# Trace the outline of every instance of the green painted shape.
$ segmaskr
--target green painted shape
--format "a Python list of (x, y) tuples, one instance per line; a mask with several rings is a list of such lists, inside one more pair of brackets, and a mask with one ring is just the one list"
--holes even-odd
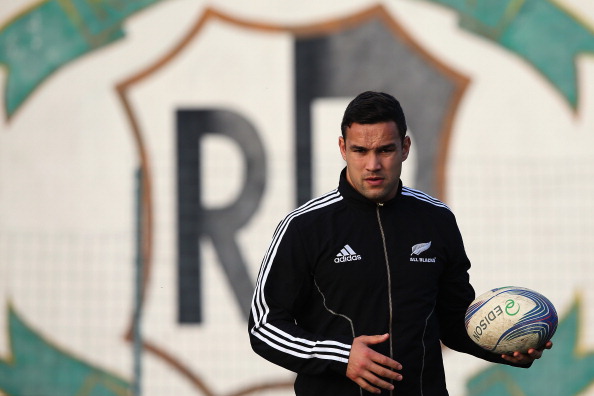
[(71, 355), (48, 342), (22, 321), (12, 307), (9, 311), (9, 333), (12, 356), (5, 360), (0, 359), (0, 390), (10, 396), (129, 396), (130, 383), (116, 376), (89, 364)]
[(563, 96), (574, 110), (578, 103), (576, 59), (582, 53), (594, 53), (594, 29), (586, 25), (550, 0), (483, 0), (479, 1), (459, 0), (428, 0), (454, 9), (460, 15), (460, 25), (467, 30), (489, 39), (520, 56), (538, 70)]
[(124, 37), (122, 26), (127, 17), (138, 11), (161, 0), (49, 0), (43, 2), (0, 27), (0, 63), (7, 71), (7, 80), (5, 94), (5, 112), (10, 117), (47, 77), (66, 64), (82, 56)]
[(0, 31), (0, 62), (6, 66), (8, 72), (6, 85), (5, 98), (6, 113), (11, 115), (44, 79), (63, 64), (86, 52), (88, 47), (73, 25), (69, 23), (66, 15), (57, 2), (46, 2), (30, 12), (22, 16)]
[(453, 9), (459, 14), (461, 25), (474, 33), (484, 36), (490, 36), (492, 30), (498, 28), (502, 21), (506, 21), (508, 13), (513, 12), (514, 6), (519, 2), (516, 0), (483, 0), (479, 1), (459, 0), (429, 0)]
[(69, 12), (71, 19), (79, 26), (81, 30), (87, 30), (86, 34), (95, 37), (99, 37), (116, 33), (119, 38), (123, 33), (122, 26), (126, 19), (136, 12), (145, 8), (162, 0), (58, 0)]
[(594, 352), (583, 352), (578, 349), (579, 315), (581, 305), (579, 300), (574, 303), (565, 319), (561, 321), (553, 338), (554, 346), (551, 350), (545, 351), (542, 358), (536, 361), (531, 368), (527, 369), (516, 368), (504, 365), (494, 365), (472, 377), (467, 384), (467, 396), (514, 396), (518, 395), (527, 396), (577, 396), (589, 386), (594, 383)]

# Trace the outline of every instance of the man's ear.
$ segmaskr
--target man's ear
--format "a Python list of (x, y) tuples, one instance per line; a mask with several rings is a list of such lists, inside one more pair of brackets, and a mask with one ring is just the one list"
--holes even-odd
[(341, 136), (339, 136), (338, 142), (342, 158), (346, 161), (346, 143), (343, 137)]
[(412, 144), (411, 140), (409, 136), (405, 136), (404, 141), (403, 139), (402, 154), (403, 161), (407, 159), (410, 151), (411, 144)]

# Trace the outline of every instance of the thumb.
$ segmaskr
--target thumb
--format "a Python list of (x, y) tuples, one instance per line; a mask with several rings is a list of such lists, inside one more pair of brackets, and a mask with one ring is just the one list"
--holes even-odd
[(368, 345), (372, 345), (381, 343), (386, 341), (389, 339), (389, 335), (390, 334), (386, 333), (381, 335), (363, 336), (357, 337), (360, 341)]

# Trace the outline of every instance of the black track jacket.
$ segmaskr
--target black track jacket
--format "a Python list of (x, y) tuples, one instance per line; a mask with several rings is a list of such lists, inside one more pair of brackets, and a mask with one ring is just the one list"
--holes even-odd
[(467, 335), (464, 325), (464, 314), (475, 296), (467, 271), (470, 265), (454, 215), (445, 204), (419, 191), (399, 185), (397, 197), (382, 204), (376, 204), (359, 194), (348, 182), (343, 169), (338, 189), (312, 200), (290, 213), (278, 226), (262, 263), (253, 299), (249, 323), (250, 340), (254, 351), (271, 362), (298, 373), (294, 388), (297, 395), (347, 396), (369, 394), (345, 376), (352, 341), (356, 336), (390, 334), (390, 340), (372, 348), (401, 363), (403, 380), (395, 383), (394, 395), (403, 396), (415, 395), (438, 396), (447, 395), (440, 340), (448, 347), (486, 360), (507, 364), (503, 359), (476, 346)]

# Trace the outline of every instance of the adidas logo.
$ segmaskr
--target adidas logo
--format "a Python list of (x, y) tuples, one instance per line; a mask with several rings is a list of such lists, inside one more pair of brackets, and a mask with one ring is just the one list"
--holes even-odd
[(336, 263), (351, 261), (355, 261), (362, 260), (362, 259), (361, 255), (358, 255), (347, 243), (336, 256), (334, 260), (335, 264)]

